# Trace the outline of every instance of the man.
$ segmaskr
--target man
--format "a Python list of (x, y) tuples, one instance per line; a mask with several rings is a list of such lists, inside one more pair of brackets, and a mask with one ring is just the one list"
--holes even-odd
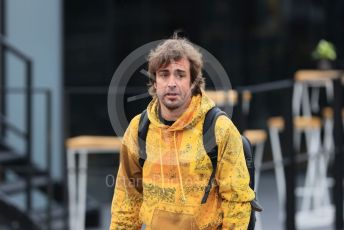
[(142, 168), (139, 163), (138, 130), (140, 115), (136, 116), (130, 123), (123, 138), (120, 163), (112, 205), (112, 216), (110, 229), (119, 229), (123, 230), (138, 229), (144, 224), (147, 230), (157, 230), (236, 229), (247, 229), (251, 211), (250, 201), (254, 199), (254, 193), (249, 186), (249, 176), (243, 152), (241, 136), (231, 121), (226, 116), (220, 116), (217, 120), (215, 126), (215, 136), (218, 147), (218, 160), (214, 184), (205, 203), (201, 204), (202, 198), (212, 172), (212, 164), (204, 148), (202, 131), (205, 114), (215, 105), (204, 93), (204, 80), (202, 76), (203, 61), (201, 53), (186, 39), (175, 37), (164, 42), (149, 53), (148, 60), (148, 70), (150, 77), (149, 91), (153, 98), (147, 108), (148, 118), (150, 122), (146, 142), (147, 158)]

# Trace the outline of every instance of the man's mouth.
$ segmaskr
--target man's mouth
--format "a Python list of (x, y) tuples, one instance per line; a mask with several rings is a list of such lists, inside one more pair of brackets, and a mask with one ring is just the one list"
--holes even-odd
[(173, 100), (177, 98), (176, 97), (179, 95), (176, 93), (167, 93), (164, 95), (168, 98), (167, 99)]

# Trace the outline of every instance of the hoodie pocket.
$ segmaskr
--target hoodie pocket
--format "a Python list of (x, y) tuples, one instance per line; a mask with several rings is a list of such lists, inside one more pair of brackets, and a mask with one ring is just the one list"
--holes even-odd
[(197, 227), (196, 222), (194, 216), (190, 214), (179, 213), (175, 213), (163, 210), (160, 210), (156, 209), (153, 214), (151, 225), (151, 230), (162, 230), (160, 229), (169, 230), (199, 230), (198, 225)]

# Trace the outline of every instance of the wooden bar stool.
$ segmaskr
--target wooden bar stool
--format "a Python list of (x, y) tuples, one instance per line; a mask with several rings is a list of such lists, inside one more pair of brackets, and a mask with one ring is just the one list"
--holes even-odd
[(283, 130), (284, 128), (284, 121), (282, 117), (271, 117), (273, 118), (269, 118), (267, 123), (269, 132), (270, 141), (272, 152), (273, 161), (275, 165), (274, 169), (275, 173), (277, 189), (278, 201), (280, 209), (280, 218), (283, 222), (284, 220), (284, 212), (286, 192), (286, 185), (285, 176), (281, 146), (279, 136), (279, 132)]
[(238, 96), (237, 92), (234, 90), (225, 91), (223, 90), (218, 91), (210, 90), (206, 90), (205, 93), (208, 97), (214, 101), (217, 106), (221, 107), (225, 107), (228, 105), (229, 105), (233, 106), (237, 104)]
[[(310, 224), (304, 221), (308, 221), (299, 217), (313, 212), (311, 211), (325, 207), (330, 207), (330, 196), (326, 181), (326, 168), (324, 154), (319, 154), (321, 150), (321, 120), (317, 117), (295, 117), (293, 121), (294, 125), (294, 131), (308, 133), (306, 136), (306, 146), (308, 157), (308, 162), (306, 170), (305, 182), (303, 187), (296, 190), (297, 195), (301, 196), (302, 200), (297, 222), (299, 226)], [(281, 213), (280, 217), (284, 220), (285, 193), (286, 191), (285, 182), (285, 175), (283, 165), (283, 160), (279, 136), (279, 134), (284, 128), (284, 119), (281, 117), (273, 117), (268, 119), (269, 135), (270, 136), (273, 159), (275, 163), (275, 169), (277, 188)]]
[[(206, 89), (205, 94), (214, 101), (216, 105), (220, 107), (224, 107), (228, 105), (233, 106), (237, 105), (238, 101), (238, 92), (235, 90), (230, 90), (226, 91), (222, 90), (218, 91), (211, 90), (207, 90)], [(243, 111), (247, 114), (249, 111), (249, 107), (252, 96), (251, 92), (247, 91), (243, 91), (243, 101), (242, 99), (243, 106)]]
[[(340, 77), (342, 71), (336, 70), (300, 70), (295, 73), (294, 97), (293, 98), (293, 111), (295, 116), (311, 116), (312, 112), (319, 112), (319, 96), (320, 88), (323, 87), (326, 89), (327, 102), (331, 102), (333, 98), (333, 79)], [(311, 91), (311, 99), (308, 94), (309, 88)]]
[[(121, 138), (117, 137), (97, 136), (80, 136), (67, 139), (65, 144), (67, 149), (68, 188), (69, 200), (69, 229), (76, 229), (81, 230), (85, 229), (85, 216), (86, 206), (87, 184), (87, 167), (88, 155), (94, 153), (107, 153), (111, 152), (118, 153), (121, 145)], [(78, 162), (76, 162), (76, 156), (79, 155)]]
[[(295, 73), (294, 80), (295, 80), (294, 87), (292, 102), (293, 110), (293, 117), (302, 116), (306, 116), (311, 117), (313, 112), (319, 111), (319, 96), (320, 88), (325, 88), (328, 103), (332, 102), (333, 96), (333, 80), (341, 76), (341, 71), (337, 70), (300, 70)], [(301, 140), (300, 133), (296, 132), (294, 135), (294, 143), (297, 150), (300, 151), (301, 144)], [(309, 95), (309, 91), (311, 91), (311, 98)], [(305, 134), (308, 135), (308, 133)]]
[(260, 177), (261, 171), (261, 166), (263, 158), (264, 146), (266, 142), (267, 138), (267, 134), (265, 130), (258, 129), (256, 130), (245, 130), (243, 133), (244, 136), (247, 137), (250, 142), (254, 148), (254, 159), (256, 171), (255, 176), (255, 191), (258, 191)]

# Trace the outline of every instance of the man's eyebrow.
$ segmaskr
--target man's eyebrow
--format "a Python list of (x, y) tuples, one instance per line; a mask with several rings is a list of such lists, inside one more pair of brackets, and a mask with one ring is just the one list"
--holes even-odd
[(174, 71), (184, 73), (187, 71), (180, 69), (178, 69)]
[(169, 70), (167, 69), (160, 69), (156, 72), (169, 72)]

